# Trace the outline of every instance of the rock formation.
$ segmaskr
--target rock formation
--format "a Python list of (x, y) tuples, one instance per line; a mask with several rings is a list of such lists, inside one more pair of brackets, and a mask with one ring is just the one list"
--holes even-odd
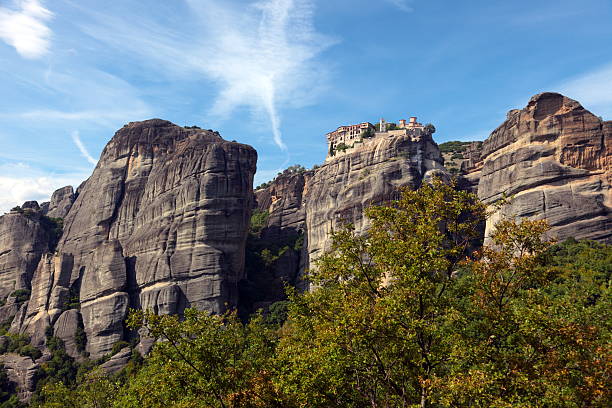
[(368, 226), (362, 211), (369, 206), (382, 203), (395, 198), (399, 187), (418, 188), (422, 182), (436, 175), (443, 178), (447, 177), (438, 147), (433, 140), (430, 133), (423, 132), (417, 137), (408, 135), (380, 137), (350, 153), (328, 162), (315, 171), (305, 188), (306, 226), (308, 249), (308, 258), (310, 263), (329, 247), (329, 233), (343, 225), (352, 222), (357, 232), (363, 231)]
[(45, 226), (41, 223), (39, 214), (31, 208), (38, 208), (38, 203), (34, 207), (32, 203), (28, 203), (27, 211), (13, 211), (0, 217), (0, 298), (4, 299), (15, 290), (29, 290), (32, 276), (43, 253), (49, 250), (49, 236)]
[(64, 218), (66, 217), (76, 198), (74, 191), (72, 186), (66, 186), (55, 191), (52, 195), (50, 202), (41, 204), (41, 207), (44, 215), (53, 218)]
[(269, 213), (266, 226), (261, 232), (260, 236), (272, 242), (276, 239), (285, 240), (297, 234), (304, 234), (302, 248), (283, 252), (272, 266), (272, 278), (288, 280), (292, 284), (300, 284), (299, 280), (303, 273), (322, 252), (330, 247), (329, 233), (347, 223), (352, 223), (358, 233), (368, 227), (362, 213), (365, 208), (394, 199), (399, 187), (417, 188), (425, 180), (435, 175), (446, 178), (447, 174), (442, 165), (443, 161), (438, 148), (428, 131), (419, 131), (412, 135), (379, 136), (345, 154), (328, 160), (319, 168), (297, 174), (278, 176), (267, 188), (256, 191), (258, 209)]
[[(308, 258), (304, 240), (306, 216), (305, 212), (304, 189), (313, 172), (302, 169), (294, 173), (286, 171), (280, 175), (266, 188), (258, 189), (255, 194), (258, 207), (257, 211), (263, 222), (261, 231), (252, 231), (247, 242), (246, 261), (247, 279), (241, 283), (241, 312), (246, 314), (251, 313), (260, 308), (264, 308), (272, 302), (284, 298), (286, 284), (299, 285), (299, 273), (304, 270), (304, 265)], [(264, 261), (260, 256), (263, 250), (269, 251), (274, 261)]]
[[(83, 359), (83, 347), (93, 359), (109, 355), (115, 343), (136, 335), (125, 330), (124, 323), (128, 308), (144, 308), (160, 313), (180, 313), (188, 306), (219, 313), (240, 303), (248, 313), (283, 298), (285, 283), (307, 289), (303, 274), (330, 245), (329, 233), (350, 222), (359, 234), (368, 228), (363, 209), (395, 199), (399, 187), (417, 188), (433, 176), (448, 177), (440, 151), (430, 135), (434, 127), (418, 125), (391, 133), (377, 132), (350, 136), (355, 143), (313, 170), (297, 168), (279, 175), (273, 182), (253, 194), (252, 185), (257, 153), (249, 146), (223, 140), (216, 132), (178, 126), (159, 119), (131, 123), (120, 129), (106, 146), (91, 177), (74, 192), (72, 186), (57, 190), (48, 203), (25, 202), (22, 208), (0, 217), (0, 322), (12, 321), (11, 332), (29, 334), (32, 344), (44, 350), (49, 329), (64, 342), (68, 355)], [(460, 164), (463, 175), (461, 186), (475, 192), (488, 204), (506, 195), (513, 196), (511, 203), (488, 222), (486, 234), (501, 216), (544, 218), (551, 224), (553, 237), (589, 238), (607, 242), (612, 241), (611, 194), (612, 122), (603, 122), (574, 101), (559, 94), (546, 93), (534, 96), (526, 108), (509, 112), (507, 120), (483, 143), (471, 144), (463, 149)], [(4, 355), (3, 360), (11, 379), (22, 387), (22, 397), (29, 396), (37, 363), (16, 355)], [(105, 371), (115, 372), (128, 362), (132, 351), (126, 347), (104, 364)], [(262, 224), (248, 236), (249, 218), (254, 207)], [(135, 349), (145, 353), (153, 343), (144, 337)], [(57, 237), (59, 218), (63, 218), (63, 234)]]
[(9, 353), (0, 357), (0, 363), (5, 367), (8, 379), (15, 385), (17, 394), (20, 400), (25, 401), (30, 399), (35, 387), (35, 377), (39, 364), (35, 362), (29, 357), (20, 356), (19, 354)]
[[(131, 123), (119, 130), (105, 148), (93, 174), (79, 189), (78, 195), (65, 218), (64, 231), (55, 254), (46, 255), (39, 264), (33, 279), (31, 299), (15, 319), (12, 329), (31, 334), (33, 344), (43, 344), (45, 327), (53, 324), (61, 337), (67, 337), (81, 318), (87, 338), (87, 351), (93, 359), (109, 352), (116, 341), (126, 338), (123, 323), (128, 307), (144, 308), (163, 313), (181, 313), (184, 308), (193, 307), (218, 312), (237, 303), (237, 287), (244, 271), (244, 248), (252, 202), (252, 180), (256, 163), (256, 152), (248, 146), (223, 140), (216, 132), (183, 128), (161, 119)], [(69, 206), (71, 191), (66, 188), (51, 201), (48, 214), (62, 215), (62, 210)], [(80, 313), (70, 310), (80, 306)]]
[(477, 183), (477, 191), (480, 198), (490, 204), (501, 198), (503, 194), (513, 197), (510, 203), (488, 221), (486, 235), (490, 232), (492, 225), (502, 217), (511, 216), (534, 219), (546, 219), (551, 227), (551, 236), (560, 240), (570, 237), (608, 242), (612, 241), (612, 199), (611, 190), (612, 174), (610, 170), (612, 162), (612, 121), (605, 122), (582, 107), (578, 102), (557, 93), (543, 93), (532, 97), (525, 109), (509, 111), (506, 121), (484, 141), (478, 159), (468, 161), (464, 167), (471, 184)]

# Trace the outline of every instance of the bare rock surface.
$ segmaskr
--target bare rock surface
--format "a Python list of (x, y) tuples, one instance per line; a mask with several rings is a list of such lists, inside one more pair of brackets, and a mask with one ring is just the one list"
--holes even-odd
[(108, 374), (115, 374), (122, 370), (128, 363), (131, 357), (132, 353), (131, 349), (129, 347), (125, 347), (110, 358), (107, 362), (103, 363), (100, 367)]
[(504, 195), (513, 196), (512, 202), (488, 221), (486, 235), (501, 217), (513, 216), (532, 219), (546, 219), (551, 227), (551, 237), (561, 240), (570, 237), (612, 242), (612, 200), (611, 189), (612, 175), (610, 168), (612, 161), (612, 121), (605, 122), (585, 109), (576, 101), (557, 93), (542, 93), (533, 97), (524, 109), (510, 111), (505, 122), (492, 133), (483, 143), (479, 158), (466, 167), (468, 179), (478, 180), (477, 192), (480, 198), (488, 203), (493, 203)]
[[(48, 251), (49, 237), (37, 214), (24, 215), (23, 213), (11, 212), (0, 217), (0, 298), (5, 298), (14, 291), (20, 289), (28, 290), (34, 272), (43, 253)], [(27, 208), (33, 209), (39, 206), (31, 204)]]
[(54, 191), (50, 200), (44, 207), (41, 205), (44, 214), (52, 218), (64, 218), (66, 217), (76, 198), (74, 191), (72, 186), (67, 186)]
[[(48, 255), (40, 263), (32, 283), (32, 296), (25, 314), (13, 326), (32, 335), (34, 343), (44, 340), (37, 335), (47, 325), (56, 323), (70, 298), (76, 296), (80, 302), (82, 318), (87, 338), (87, 350), (93, 359), (110, 352), (115, 342), (125, 337), (123, 323), (128, 307), (140, 307), (166, 313), (180, 313), (185, 307), (195, 307), (218, 313), (237, 302), (237, 285), (244, 272), (244, 247), (253, 197), (252, 182), (256, 164), (256, 152), (249, 146), (223, 140), (216, 132), (183, 128), (162, 120), (152, 120), (130, 123), (119, 130), (105, 148), (91, 177), (79, 187), (77, 197), (65, 218), (64, 231), (55, 255)], [(57, 194), (55, 202), (62, 203), (69, 194), (68, 190)], [(60, 208), (59, 204), (54, 207), (52, 198), (49, 208)]]
[(17, 386), (17, 395), (21, 401), (29, 401), (35, 388), (35, 375), (38, 368), (39, 364), (35, 362), (29, 357), (20, 356), (19, 354), (9, 353), (0, 357), (2, 363), (5, 367), (7, 374), (9, 380)]
[(76, 359), (81, 359), (81, 354), (78, 349), (75, 337), (80, 324), (82, 324), (82, 319), (78, 310), (74, 309), (70, 309), (63, 312), (56, 321), (54, 327), (54, 335), (62, 340), (65, 348), (68, 355)]
[(310, 263), (330, 247), (329, 234), (344, 224), (352, 223), (358, 233), (368, 228), (368, 221), (363, 216), (363, 212), (368, 206), (384, 203), (396, 198), (400, 187), (418, 188), (423, 181), (429, 180), (434, 176), (447, 177), (439, 149), (429, 133), (422, 131), (414, 135), (378, 137), (371, 142), (347, 154), (327, 162), (316, 171), (305, 188), (306, 225), (308, 248), (308, 258)]

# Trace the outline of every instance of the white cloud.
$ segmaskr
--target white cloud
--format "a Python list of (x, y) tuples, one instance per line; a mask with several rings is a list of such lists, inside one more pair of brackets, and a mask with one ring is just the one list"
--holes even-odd
[(15, 48), (19, 54), (26, 58), (33, 59), (38, 58), (48, 53), (49, 49), (52, 32), (46, 24), (53, 16), (51, 12), (43, 6), (39, 0), (13, 0), (14, 8), (0, 7), (0, 40)]
[(72, 185), (76, 188), (89, 175), (76, 173), (58, 174), (53, 174), (36, 169), (25, 163), (18, 163), (0, 164), (0, 214), (8, 211), (13, 207), (29, 200), (36, 200), (40, 203), (44, 201), (48, 201), (52, 193), (57, 189), (67, 185)]
[(411, 3), (411, 0), (383, 0), (391, 4), (403, 11), (408, 12), (414, 11), (413, 10), (413, 8), (408, 4)]
[(553, 88), (567, 96), (578, 101), (595, 115), (603, 116), (606, 119), (612, 119), (612, 63), (570, 79)]
[[(264, 0), (248, 4), (216, 0), (186, 0), (194, 20), (194, 28), (182, 31), (172, 30), (139, 16), (126, 15), (124, 19), (89, 12), (96, 20), (95, 24), (85, 24), (82, 29), (92, 36), (117, 48), (125, 50), (145, 61), (150, 66), (158, 66), (161, 71), (176, 73), (197, 74), (214, 81), (219, 86), (219, 94), (209, 110), (209, 116), (226, 119), (238, 108), (243, 107), (265, 114), (270, 122), (274, 141), (282, 150), (286, 149), (281, 132), (281, 116), (278, 108), (279, 104), (294, 106), (308, 102), (321, 83), (326, 68), (315, 59), (325, 49), (333, 44), (332, 40), (316, 32), (313, 25), (314, 4), (312, 0)], [(190, 27), (191, 21), (184, 24)]]
[(73, 131), (71, 136), (74, 142), (78, 148), (84, 158), (90, 163), (95, 166), (97, 164), (97, 160), (95, 159), (91, 156), (82, 142), (78, 131)]

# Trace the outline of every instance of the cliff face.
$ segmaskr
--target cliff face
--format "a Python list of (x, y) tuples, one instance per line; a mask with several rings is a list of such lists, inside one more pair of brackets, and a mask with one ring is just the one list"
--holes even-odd
[(23, 302), (28, 296), (32, 277), (43, 254), (51, 249), (53, 242), (48, 225), (42, 217), (37, 204), (27, 203), (30, 208), (24, 211), (13, 211), (0, 217), (0, 298), (2, 302), (0, 309), (0, 323), (9, 323), (21, 306)]
[(477, 189), (479, 197), (487, 203), (493, 203), (504, 195), (514, 196), (509, 204), (487, 222), (487, 235), (497, 220), (505, 216), (515, 216), (534, 219), (546, 219), (551, 226), (551, 236), (560, 240), (570, 237), (608, 242), (612, 241), (612, 199), (610, 187), (612, 179), (610, 168), (612, 161), (612, 121), (604, 122), (581, 106), (578, 102), (557, 93), (543, 93), (533, 97), (524, 109), (510, 111), (506, 121), (492, 133), (482, 146), (479, 159), (471, 161), (465, 168), (468, 180), (478, 180)]
[[(93, 174), (79, 189), (79, 193), (65, 219), (64, 231), (55, 254), (46, 255), (39, 264), (32, 282), (32, 297), (13, 322), (13, 329), (31, 334), (34, 344), (42, 344), (45, 327), (61, 322), (61, 327), (74, 327), (81, 318), (87, 338), (87, 350), (93, 359), (109, 353), (114, 343), (125, 336), (123, 323), (128, 307), (151, 309), (160, 313), (179, 313), (189, 306), (221, 313), (227, 305), (236, 305), (238, 281), (243, 278), (245, 241), (252, 202), (252, 180), (256, 164), (256, 152), (250, 146), (224, 141), (217, 133), (196, 129), (186, 129), (160, 119), (130, 124), (119, 130), (105, 148)], [(80, 316), (70, 309), (75, 302), (80, 304)]]
[(293, 234), (302, 234), (303, 244), (300, 248), (293, 247), (283, 253), (272, 267), (285, 272), (290, 283), (300, 286), (303, 273), (330, 245), (329, 233), (347, 223), (352, 223), (358, 233), (368, 227), (362, 214), (364, 209), (371, 205), (379, 204), (395, 198), (398, 187), (407, 186), (415, 189), (425, 180), (435, 175), (447, 178), (440, 151), (428, 132), (422, 132), (417, 135), (406, 135), (375, 138), (367, 143), (327, 162), (319, 168), (298, 174), (277, 177), (269, 186), (256, 192), (258, 209), (270, 213), (260, 236), (273, 240), (277, 237), (284, 239)]
[(40, 221), (39, 215), (35, 213), (29, 216), (16, 212), (11, 212), (0, 217), (0, 298), (5, 298), (15, 290), (24, 289), (29, 289), (31, 278), (43, 253), (49, 250), (49, 236)]
[(72, 206), (76, 198), (74, 191), (72, 186), (66, 186), (55, 191), (52, 195), (50, 202), (42, 204), (43, 214), (52, 218), (65, 218)]
[(363, 216), (363, 210), (369, 206), (391, 200), (396, 197), (398, 187), (407, 186), (411, 188), (418, 188), (422, 182), (435, 175), (447, 177), (438, 147), (428, 133), (423, 132), (417, 137), (408, 135), (380, 137), (350, 153), (328, 162), (314, 172), (313, 176), (305, 186), (304, 193), (308, 250), (308, 260), (310, 264), (330, 246), (329, 233), (348, 222), (353, 224), (357, 232), (363, 231), (367, 226), (367, 221)]

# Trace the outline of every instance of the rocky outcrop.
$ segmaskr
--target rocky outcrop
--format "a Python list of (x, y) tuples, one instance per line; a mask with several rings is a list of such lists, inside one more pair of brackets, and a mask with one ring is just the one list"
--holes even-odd
[(303, 233), (305, 228), (306, 209), (304, 197), (305, 187), (314, 175), (314, 170), (309, 171), (301, 171), (291, 174), (280, 174), (271, 185), (266, 188), (255, 191), (256, 201), (259, 209), (268, 213), (267, 221), (261, 235), (262, 239), (273, 241), (280, 241), (290, 238), (296, 234)]
[(299, 286), (303, 273), (330, 245), (329, 233), (347, 223), (353, 223), (357, 232), (364, 231), (368, 225), (362, 211), (369, 206), (383, 203), (396, 198), (399, 187), (418, 188), (422, 182), (436, 175), (445, 178), (449, 177), (442, 165), (443, 161), (437, 146), (427, 131), (418, 131), (410, 135), (379, 136), (343, 155), (333, 158), (317, 169), (287, 176), (278, 176), (267, 188), (256, 191), (258, 209), (269, 213), (266, 225), (260, 235), (271, 241), (285, 239), (293, 234), (304, 234), (302, 249), (289, 252), (291, 256), (286, 257), (287, 252), (280, 253), (273, 267), (275, 277), (281, 276)]
[[(55, 255), (48, 255), (40, 262), (32, 283), (32, 296), (24, 313), (16, 316), (13, 329), (30, 334), (34, 344), (41, 344), (45, 327), (60, 322), (74, 326), (75, 316), (66, 317), (70, 322), (62, 320), (71, 303), (80, 303), (80, 312), (87, 337), (87, 350), (94, 359), (108, 353), (115, 342), (126, 337), (123, 324), (128, 307), (144, 308), (163, 313), (181, 313), (186, 306), (218, 312), (237, 303), (237, 287), (244, 274), (244, 248), (252, 202), (252, 180), (256, 163), (256, 152), (249, 146), (223, 140), (217, 132), (183, 128), (166, 121), (156, 120), (131, 123), (118, 131), (105, 148), (91, 177), (79, 188), (77, 197), (65, 218), (64, 231)], [(69, 202), (67, 189), (51, 200), (48, 214), (61, 215), (62, 202)]]
[(78, 310), (74, 309), (70, 309), (63, 312), (56, 321), (54, 325), (54, 336), (61, 339), (68, 355), (76, 359), (81, 359), (81, 351), (78, 346), (76, 338), (79, 327), (82, 325), (82, 318)]
[(480, 198), (488, 203), (493, 203), (504, 195), (513, 196), (511, 202), (487, 222), (487, 235), (497, 220), (503, 217), (512, 216), (534, 219), (546, 219), (551, 227), (550, 236), (560, 240), (570, 237), (608, 242), (612, 241), (612, 200), (611, 189), (612, 175), (610, 171), (612, 160), (612, 121), (605, 122), (582, 107), (578, 102), (557, 93), (543, 93), (533, 97), (524, 109), (510, 111), (505, 122), (484, 141), (479, 157), (464, 168), (469, 179), (478, 181), (477, 191)]
[(64, 218), (66, 217), (76, 198), (74, 191), (72, 186), (66, 186), (55, 191), (52, 195), (50, 202), (43, 204), (46, 204), (43, 209), (43, 213), (47, 216), (53, 218)]
[(305, 188), (306, 224), (309, 264), (330, 247), (329, 234), (344, 224), (352, 223), (358, 233), (366, 229), (369, 223), (363, 216), (363, 210), (369, 206), (386, 202), (397, 197), (398, 187), (418, 188), (422, 182), (434, 176), (447, 177), (439, 149), (429, 133), (423, 131), (413, 135), (380, 137), (346, 155), (327, 162), (316, 171)]
[(25, 357), (14, 353), (10, 353), (0, 357), (0, 362), (4, 365), (9, 381), (15, 385), (18, 397), (22, 401), (29, 401), (35, 388), (35, 375), (40, 365), (29, 357)]
[(27, 212), (20, 212), (14, 211), (0, 217), (0, 298), (4, 299), (13, 292), (20, 289), (29, 290), (32, 276), (43, 253), (49, 249), (49, 236), (45, 227), (40, 221), (40, 216), (33, 209), (38, 207), (29, 202)]
[(110, 374), (115, 374), (122, 370), (128, 363), (132, 355), (132, 351), (129, 347), (125, 347), (114, 355), (110, 357), (111, 358), (100, 366), (100, 367), (105, 373)]

